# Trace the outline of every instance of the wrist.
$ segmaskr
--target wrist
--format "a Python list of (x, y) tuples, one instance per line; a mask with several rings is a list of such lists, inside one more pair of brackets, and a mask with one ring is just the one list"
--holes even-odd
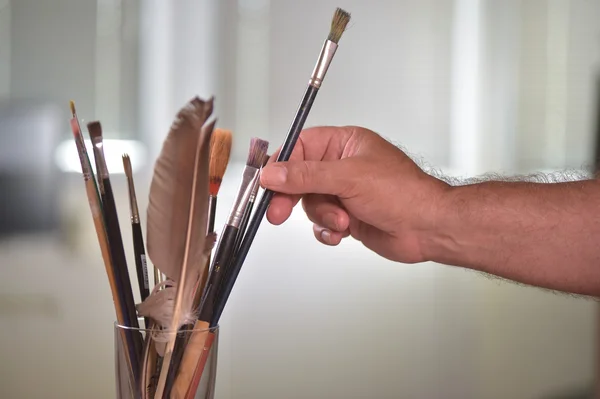
[(440, 263), (449, 264), (455, 264), (458, 256), (462, 252), (457, 233), (457, 228), (461, 225), (459, 212), (458, 209), (465, 207), (466, 203), (463, 197), (463, 186), (454, 187), (446, 184), (435, 198), (428, 223), (428, 227), (422, 237), (421, 244), (421, 249), (424, 260)]

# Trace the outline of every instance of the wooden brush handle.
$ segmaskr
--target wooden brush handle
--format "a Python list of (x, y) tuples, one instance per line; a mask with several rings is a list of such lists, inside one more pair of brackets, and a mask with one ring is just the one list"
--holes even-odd
[(215, 334), (211, 331), (208, 336), (204, 345), (204, 349), (199, 362), (196, 366), (194, 374), (186, 395), (186, 399), (194, 399), (196, 392), (197, 388), (199, 384), (207, 361), (215, 338)]
[(197, 321), (194, 326), (194, 330), (199, 330), (192, 333), (185, 350), (170, 396), (171, 399), (184, 399), (194, 375), (196, 367), (200, 360), (204, 350), (205, 344), (208, 338), (209, 332), (209, 323), (204, 321)]

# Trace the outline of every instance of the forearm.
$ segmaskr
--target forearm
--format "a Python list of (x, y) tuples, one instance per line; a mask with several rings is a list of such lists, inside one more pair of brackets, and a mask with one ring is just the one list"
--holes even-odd
[(600, 295), (600, 182), (593, 180), (551, 184), (520, 182), (487, 182), (450, 188), (438, 215), (435, 230), (426, 241), (430, 259), (442, 263), (470, 268), (524, 283), (552, 289), (588, 295)]

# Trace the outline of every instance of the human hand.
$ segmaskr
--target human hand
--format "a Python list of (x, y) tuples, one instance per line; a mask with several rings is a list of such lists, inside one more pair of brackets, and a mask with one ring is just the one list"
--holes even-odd
[(429, 260), (426, 248), (430, 233), (435, 227), (436, 214), (441, 206), (441, 200), (449, 185), (425, 173), (407, 156), (399, 149), (368, 129), (357, 127), (318, 127), (303, 130), (288, 162), (274, 162), (280, 151), (273, 155), (261, 173), (261, 186), (275, 192), (267, 212), (267, 219), (273, 224), (278, 225), (286, 221), (300, 198), (307, 216), (314, 224), (314, 234), (319, 241), (328, 245), (338, 245), (343, 238), (350, 236), (360, 241), (368, 248), (389, 259), (405, 263), (414, 263)]

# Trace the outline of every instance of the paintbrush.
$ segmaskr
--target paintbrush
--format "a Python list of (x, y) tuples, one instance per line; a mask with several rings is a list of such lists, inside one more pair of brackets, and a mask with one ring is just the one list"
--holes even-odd
[[(117, 321), (120, 325), (126, 325), (127, 319), (126, 312), (121, 297), (118, 286), (117, 278), (115, 275), (113, 262), (107, 237), (106, 227), (103, 220), (101, 204), (93, 172), (79, 123), (75, 111), (74, 101), (70, 101), (72, 116), (70, 123), (79, 157), (86, 189), (86, 192), (104, 264), (115, 309)], [(130, 374), (134, 379), (136, 375), (137, 360), (137, 355), (131, 334), (123, 331), (124, 336), (123, 342), (126, 347), (127, 359)]]
[[(103, 196), (104, 217), (107, 228), (108, 239), (111, 250), (111, 254), (120, 283), (120, 290), (124, 299), (124, 304), (128, 313), (129, 321), (128, 327), (139, 328), (131, 284), (118, 217), (117, 211), (103, 148), (102, 128), (99, 121), (94, 121), (87, 124), (89, 134), (93, 145), (94, 155), (96, 161), (99, 185), (102, 198)], [(141, 354), (141, 343), (138, 349)]]
[(140, 316), (150, 316), (162, 329), (153, 335), (154, 341), (165, 343), (164, 354), (154, 397), (162, 399), (169, 373), (176, 337), (180, 327), (195, 320), (195, 312), (192, 305), (195, 289), (202, 274), (206, 259), (214, 244), (214, 234), (207, 234), (208, 206), (208, 170), (209, 142), (216, 122), (206, 122), (213, 112), (213, 98), (206, 102), (196, 97), (178, 112), (156, 161), (150, 188), (147, 222), (147, 250), (150, 259), (167, 278), (168, 283), (162, 290), (155, 287), (149, 297), (137, 307)]
[[(211, 331), (208, 336), (204, 345), (204, 349), (197, 365), (191, 382), (186, 395), (186, 399), (193, 399), (194, 395), (199, 384), (207, 361), (215, 339), (215, 333)], [(258, 178), (254, 183), (239, 229), (234, 247), (234, 256), (238, 248), (245, 231), (250, 216), (252, 212), (253, 205), (260, 186)], [(269, 159), (269, 155), (265, 152), (261, 166), (261, 168), (265, 166)], [(226, 274), (223, 278), (227, 279)]]
[[(218, 194), (221, 186), (222, 180), (227, 168), (229, 162), (232, 145), (232, 132), (228, 130), (216, 128), (211, 139), (210, 146), (209, 171), (209, 207), (208, 232), (214, 232), (216, 215)], [(200, 303), (202, 293), (206, 284), (209, 274), (210, 266), (206, 266), (205, 270), (196, 292), (196, 296), (194, 300), (194, 306), (198, 307)], [(210, 255), (207, 261), (210, 262)]]
[[(248, 203), (241, 222), (239, 231), (234, 248), (234, 257), (235, 257), (239, 249), (241, 242), (246, 231), (249, 220), (252, 213), (253, 208), (256, 197), (260, 187), (260, 179), (257, 179), (252, 189)], [(269, 159), (269, 155), (265, 153), (261, 167), (261, 169), (265, 166)]]
[[(139, 328), (135, 304), (128, 271), (117, 212), (103, 149), (102, 130), (100, 122), (94, 121), (87, 124), (89, 134), (92, 141), (97, 170), (100, 192), (103, 199), (103, 214), (109, 246), (119, 293), (123, 305), (125, 316), (125, 327)], [(133, 346), (136, 355), (133, 362), (135, 381), (139, 381), (139, 357), (142, 352), (142, 338), (139, 333), (129, 330), (127, 336)]]
[(193, 329), (198, 330), (192, 334), (185, 350), (172, 390), (174, 397), (180, 398), (184, 397), (189, 388), (209, 334), (209, 324), (212, 313), (212, 307), (216, 298), (221, 277), (224, 273), (233, 253), (234, 246), (242, 216), (243, 216), (254, 183), (258, 178), (264, 155), (268, 148), (268, 142), (258, 138), (252, 138), (249, 149), (248, 156), (237, 195), (226, 223), (223, 229), (218, 242), (207, 283), (202, 296), (198, 319)]
[(215, 253), (214, 259), (212, 263), (208, 282), (204, 291), (200, 307), (199, 320), (210, 321), (212, 316), (214, 302), (221, 282), (221, 277), (226, 274), (226, 269), (232, 259), (235, 249), (235, 244), (243, 217), (247, 208), (249, 200), (259, 178), (259, 172), (263, 162), (263, 159), (267, 151), (269, 143), (259, 138), (252, 138), (250, 143), (248, 155), (239, 188), (227, 221), (221, 232)]
[[(137, 278), (141, 301), (143, 301), (148, 297), (150, 292), (149, 287), (149, 279), (145, 251), (144, 241), (142, 233), (138, 207), (132, 169), (131, 160), (128, 154), (122, 154), (124, 172), (128, 183), (128, 188), (130, 211), (130, 216), (132, 231)], [(145, 321), (145, 327), (148, 328), (149, 324), (148, 318)]]
[[(333, 16), (329, 34), (323, 45), (317, 62), (310, 78), (309, 83), (280, 152), (277, 158), (277, 162), (287, 161), (290, 157), (319, 90), (338, 47), (339, 42), (350, 20), (350, 14), (338, 7)], [(258, 204), (235, 258), (230, 267), (230, 277), (223, 282), (223, 288), (215, 305), (211, 325), (217, 325), (220, 317), (256, 234), (274, 193), (270, 190), (265, 190)]]

